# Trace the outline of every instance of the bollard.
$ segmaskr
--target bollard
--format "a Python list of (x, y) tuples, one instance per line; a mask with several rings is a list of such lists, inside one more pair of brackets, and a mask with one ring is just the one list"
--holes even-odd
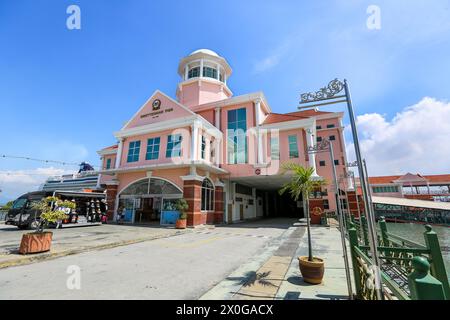
[(430, 265), (426, 258), (421, 256), (415, 256), (412, 261), (413, 271), (408, 277), (408, 282), (411, 294), (411, 299), (416, 300), (445, 300), (445, 295), (443, 286), (441, 282), (435, 278), (429, 273)]
[(426, 231), (424, 234), (425, 242), (427, 247), (430, 251), (431, 263), (431, 272), (434, 277), (441, 282), (443, 286), (446, 299), (450, 299), (450, 289), (449, 285), (446, 271), (442, 255), (442, 252), (440, 248), (438, 237), (436, 233), (430, 225), (425, 225)]
[(382, 216), (381, 215), (379, 222), (379, 226), (381, 231), (381, 235), (383, 246), (384, 246), (388, 247), (389, 245), (388, 233), (387, 229), (387, 225), (384, 217)]

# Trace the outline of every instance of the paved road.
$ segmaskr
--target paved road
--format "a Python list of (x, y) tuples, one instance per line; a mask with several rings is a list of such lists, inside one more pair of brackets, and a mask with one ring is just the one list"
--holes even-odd
[[(293, 220), (282, 220), (278, 219), (216, 228), (209, 230), (197, 230), (191, 233), (109, 249), (84, 253), (29, 265), (8, 268), (0, 270), (0, 299), (196, 299), (223, 279), (242, 264), (252, 260), (253, 256), (261, 255), (270, 244), (277, 241), (291, 224)], [(81, 289), (68, 289), (66, 282), (71, 275), (67, 273), (67, 268), (72, 265), (80, 266), (81, 274)]]
[[(81, 244), (86, 241), (91, 241), (103, 238), (117, 238), (129, 234), (145, 234), (151, 232), (157, 232), (171, 229), (163, 228), (157, 225), (142, 226), (132, 225), (102, 224), (104, 225), (71, 228), (55, 229), (49, 229), (47, 230), (53, 232), (53, 244), (64, 243), (68, 243)], [(16, 249), (17, 249), (23, 234), (32, 232), (32, 230), (21, 230), (14, 226), (1, 223), (0, 226), (0, 254)]]

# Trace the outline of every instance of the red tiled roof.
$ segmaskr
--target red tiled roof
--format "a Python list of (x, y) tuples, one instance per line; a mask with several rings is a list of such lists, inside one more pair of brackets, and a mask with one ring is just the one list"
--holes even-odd
[[(369, 183), (372, 184), (385, 184), (394, 183), (392, 182), (404, 176), (402, 175), (394, 175), (390, 176), (385, 176), (369, 177)], [(429, 181), (427, 182), (434, 183), (450, 182), (450, 174), (432, 175), (424, 175), (416, 174), (419, 176), (424, 178)]]
[(306, 119), (307, 117), (291, 115), (287, 114), (270, 113), (266, 118), (264, 122), (263, 123), (264, 125), (269, 124), (282, 122), (298, 120), (302, 119)]
[(393, 183), (393, 181), (398, 179), (403, 176), (397, 175), (395, 176), (385, 176), (369, 177), (369, 183), (372, 184), (384, 184)]
[(269, 124), (282, 122), (311, 118), (309, 117), (325, 114), (331, 114), (334, 112), (317, 111), (314, 109), (309, 109), (311, 110), (306, 110), (294, 112), (292, 112), (284, 114), (274, 113), (270, 113), (265, 120), (263, 124)]
[(431, 182), (435, 183), (442, 182), (450, 182), (450, 174), (442, 174), (440, 175), (424, 175), (423, 177), (430, 181)]
[(319, 110), (311, 109), (307, 109), (309, 110), (304, 110), (295, 112), (287, 113), (287, 115), (291, 115), (298, 116), (308, 117), (325, 114), (331, 114), (334, 112), (317, 111)]

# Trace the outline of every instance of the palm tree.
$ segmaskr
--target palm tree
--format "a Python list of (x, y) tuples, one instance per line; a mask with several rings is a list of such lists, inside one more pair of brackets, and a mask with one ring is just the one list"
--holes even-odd
[(319, 188), (325, 184), (325, 180), (321, 178), (317, 179), (313, 178), (314, 168), (307, 168), (295, 163), (284, 163), (282, 166), (282, 174), (288, 172), (292, 173), (291, 181), (283, 185), (283, 187), (279, 191), (280, 196), (286, 192), (289, 192), (294, 201), (298, 201), (302, 195), (304, 212), (306, 213), (308, 238), (308, 261), (313, 261), (310, 226), (309, 200), (309, 196), (311, 192)]

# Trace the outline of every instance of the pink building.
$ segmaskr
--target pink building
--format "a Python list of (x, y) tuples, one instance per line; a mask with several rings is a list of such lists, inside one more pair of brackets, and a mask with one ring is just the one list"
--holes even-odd
[[(326, 112), (311, 110), (281, 114), (273, 112), (263, 92), (255, 92), (235, 97), (227, 84), (232, 71), (227, 61), (211, 50), (200, 49), (181, 59), (178, 70), (181, 79), (176, 88), (176, 99), (156, 90), (123, 127), (113, 134), (119, 143), (98, 151), (102, 161), (102, 184), (106, 185), (111, 219), (119, 209), (126, 214), (126, 220), (134, 223), (156, 221), (162, 224), (173, 223), (173, 204), (176, 199), (185, 198), (189, 204), (188, 225), (196, 225), (208, 223), (228, 223), (260, 217), (287, 216), (303, 216), (301, 201), (295, 204), (288, 196), (278, 196), (277, 191), (290, 177), (280, 172), (280, 163), (294, 162), (315, 168), (317, 174), (332, 182), (331, 166), (336, 165), (338, 175), (345, 174), (346, 154), (343, 136), (342, 113)], [(306, 151), (307, 147), (325, 138), (332, 141), (335, 154), (335, 164), (330, 164), (328, 152), (309, 156)], [(316, 194), (312, 205), (332, 211), (336, 208), (331, 185)]]

